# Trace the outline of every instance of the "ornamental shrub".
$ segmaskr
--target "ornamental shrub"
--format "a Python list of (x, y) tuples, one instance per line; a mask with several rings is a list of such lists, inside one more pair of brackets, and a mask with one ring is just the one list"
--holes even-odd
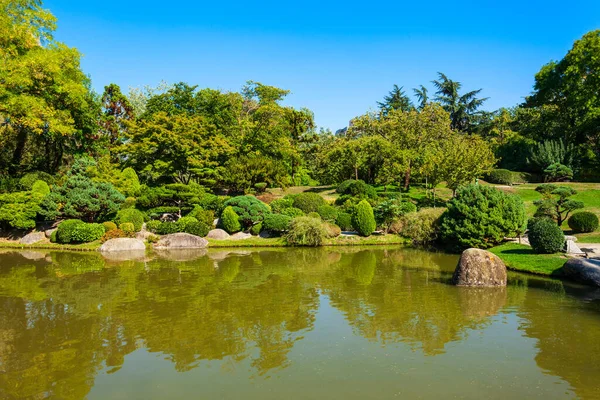
[(263, 230), (272, 232), (277, 233), (281, 233), (287, 231), (292, 220), (292, 218), (286, 215), (280, 214), (271, 214), (266, 216), (265, 215), (265, 219), (262, 224)]
[(136, 202), (136, 198), (132, 197), (127, 197), (124, 202), (120, 205), (121, 210), (126, 209), (135, 208)]
[(50, 238), (50, 242), (53, 243), (57, 243), (57, 230), (54, 230), (51, 234)]
[(362, 236), (366, 237), (371, 235), (375, 231), (376, 227), (376, 223), (373, 210), (370, 204), (366, 200), (362, 200), (355, 208), (355, 212), (353, 216), (353, 226), (356, 231)]
[(22, 189), (27, 191), (33, 189), (33, 186), (36, 182), (41, 181), (45, 182), (48, 185), (52, 185), (56, 183), (55, 177), (48, 173), (41, 171), (37, 171), (28, 173), (22, 177), (19, 181), (19, 185)]
[(285, 236), (285, 240), (289, 245), (296, 246), (307, 246), (314, 247), (322, 245), (322, 244), (326, 237), (327, 233), (320, 220), (309, 217), (299, 217), (292, 220), (290, 224), (289, 229)]
[(541, 254), (550, 254), (562, 251), (565, 243), (565, 238), (562, 229), (552, 220), (548, 218), (533, 218), (528, 224), (528, 238), (531, 246), (536, 253)]
[(489, 172), (485, 178), (487, 182), (495, 184), (508, 185), (512, 185), (514, 182), (514, 175), (512, 171), (505, 169), (495, 169)]
[(201, 237), (205, 237), (208, 233), (210, 231), (210, 227), (203, 222), (197, 221), (191, 221), (193, 222), (188, 222), (183, 230), (184, 232)]
[(263, 226), (263, 222), (257, 224), (252, 226), (249, 231), (250, 233), (251, 234), (255, 236), (259, 235), (262, 230)]
[(268, 184), (264, 182), (261, 182), (254, 184), (254, 188), (258, 191), (257, 192), (261, 193), (265, 191), (268, 185)]
[(335, 207), (328, 205), (324, 205), (320, 207), (319, 206), (318, 213), (323, 221), (334, 222), (335, 222), (339, 213), (339, 210)]
[(311, 212), (306, 215), (309, 217), (314, 218), (320, 220), (321, 220), (321, 217), (318, 212)]
[(102, 236), (103, 237), (99, 240), (103, 243), (107, 241), (112, 239), (123, 238), (131, 237), (131, 234), (129, 234), (119, 229), (116, 229), (108, 231)]
[(425, 208), (415, 212), (409, 213), (402, 217), (393, 227), (394, 231), (411, 240), (414, 244), (421, 245), (426, 245), (435, 242), (439, 237), (441, 229), (441, 217), (446, 210), (443, 208)]
[(82, 221), (77, 219), (72, 219), (70, 220), (66, 220), (60, 223), (57, 228), (57, 232), (56, 239), (57, 243), (62, 243), (64, 244), (71, 243), (72, 239), (72, 236), (76, 226), (82, 224), (86, 224)]
[(50, 193), (50, 189), (47, 183), (41, 180), (38, 180), (32, 185), (31, 192), (35, 195), (42, 199)]
[(344, 212), (340, 212), (337, 217), (336, 220), (336, 225), (337, 225), (344, 231), (349, 231), (353, 229), (352, 220), (352, 215), (349, 213)]
[(248, 228), (257, 223), (262, 221), (265, 215), (270, 213), (269, 207), (255, 197), (251, 196), (238, 196), (230, 199), (225, 202), (225, 207), (231, 207), (235, 213), (239, 218), (239, 223), (244, 227)]
[(489, 186), (475, 185), (469, 185), (458, 190), (456, 196), (447, 203), (448, 208), (442, 218), (441, 237), (451, 250), (460, 251), (470, 247), (486, 249), (501, 243), (505, 237), (517, 236), (524, 232), (526, 221), (525, 208), (523, 202), (518, 196), (509, 194)]
[(341, 228), (338, 226), (334, 224), (329, 222), (325, 222), (326, 223), (323, 223), (324, 230), (325, 228), (327, 238), (333, 238), (337, 237), (341, 235)]
[(599, 220), (596, 214), (589, 212), (584, 211), (574, 213), (568, 220), (568, 224), (571, 229), (576, 233), (586, 233), (593, 232), (597, 230), (599, 225)]
[(543, 172), (544, 172), (544, 178), (546, 182), (558, 182), (571, 180), (573, 177), (573, 170), (567, 166), (559, 163), (554, 163), (546, 168)]
[(106, 232), (117, 229), (117, 225), (113, 222), (109, 221), (107, 221), (102, 224), (104, 226), (105, 232)]
[(306, 216), (304, 212), (298, 208), (292, 207), (288, 207), (290, 208), (286, 208), (282, 209), (280, 213), (283, 215), (290, 216), (288, 217), (294, 218), (302, 216)]
[(150, 231), (148, 232), (156, 233), (157, 228), (160, 226), (161, 222), (162, 221), (156, 220), (152, 220), (146, 223), (146, 230)]
[(231, 234), (235, 233), (240, 231), (242, 227), (239, 220), (239, 217), (232, 207), (228, 205), (224, 210), (221, 217), (221, 222), (223, 226), (224, 230)]
[(186, 232), (186, 228), (188, 224), (190, 224), (198, 222), (198, 220), (194, 217), (190, 216), (186, 216), (181, 218), (177, 221), (179, 225), (181, 230), (184, 232)]
[(214, 226), (215, 215), (213, 210), (205, 210), (201, 207), (196, 205), (192, 211), (186, 216), (195, 217), (199, 222), (203, 222), (203, 223), (211, 228)]
[(144, 221), (145, 216), (143, 212), (133, 208), (129, 208), (118, 211), (115, 221), (119, 226), (124, 223), (132, 223), (134, 227), (135, 232), (139, 232), (142, 228)]
[(161, 222), (157, 227), (155, 231), (155, 233), (159, 234), (160, 235), (164, 235), (176, 233), (181, 232), (181, 231), (179, 223), (175, 222)]
[(71, 239), (70, 243), (87, 243), (92, 242), (98, 240), (104, 236), (105, 232), (103, 224), (93, 223), (84, 223), (82, 224), (76, 224), (73, 229), (71, 235)]
[(358, 197), (362, 199), (372, 198), (376, 198), (378, 195), (376, 189), (370, 185), (361, 180), (346, 180), (340, 184), (335, 191), (341, 195), (346, 195), (354, 197)]
[(293, 203), (293, 207), (297, 208), (303, 211), (304, 213), (317, 212), (320, 207), (327, 204), (323, 197), (316, 193), (309, 192), (305, 192), (300, 194), (296, 196)]
[(136, 232), (134, 223), (129, 222), (124, 222), (119, 225), (119, 229), (126, 233), (127, 234), (132, 234)]
[(402, 201), (398, 199), (392, 199), (388, 200), (385, 200), (375, 206), (374, 213), (377, 225), (382, 227), (388, 232), (390, 225), (404, 215), (412, 212), (416, 212), (417, 208), (413, 203), (406, 201)]
[(293, 199), (288, 197), (284, 197), (284, 198), (273, 200), (270, 204), (271, 209), (273, 213), (281, 213), (282, 210), (285, 209), (293, 207)]

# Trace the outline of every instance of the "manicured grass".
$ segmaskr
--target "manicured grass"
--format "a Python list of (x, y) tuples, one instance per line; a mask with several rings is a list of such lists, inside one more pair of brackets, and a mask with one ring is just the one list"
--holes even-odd
[(600, 243), (600, 232), (594, 232), (590, 233), (586, 233), (578, 234), (573, 235), (576, 236), (578, 240), (576, 241), (579, 243), (594, 243), (592, 244)]
[(96, 251), (100, 248), (102, 244), (98, 241), (82, 244), (62, 244), (46, 242), (37, 243), (29, 245), (24, 245), (17, 242), (12, 242), (0, 242), (0, 248), (19, 249), (38, 249), (59, 250), (82, 251)]
[[(334, 239), (325, 239), (324, 246), (352, 246), (375, 245), (403, 245), (407, 243), (407, 240), (397, 235), (388, 234), (390, 235), (374, 235), (369, 237), (351, 236), (341, 236)], [(209, 243), (209, 248), (216, 248), (271, 247), (288, 247), (283, 238), (265, 238), (253, 237), (242, 240), (220, 240), (208, 239)]]
[(514, 243), (509, 243), (492, 248), (490, 251), (502, 259), (508, 268), (512, 270), (543, 275), (559, 275), (561, 268), (568, 259), (561, 254), (536, 254), (531, 247)]

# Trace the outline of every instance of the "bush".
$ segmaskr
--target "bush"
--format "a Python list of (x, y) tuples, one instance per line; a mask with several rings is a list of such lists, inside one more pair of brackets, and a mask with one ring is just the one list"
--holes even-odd
[(573, 177), (573, 173), (572, 169), (566, 166), (559, 163), (555, 163), (547, 167), (544, 171), (544, 177), (546, 182), (558, 182), (571, 180)]
[(281, 213), (282, 210), (285, 209), (293, 207), (293, 199), (288, 197), (284, 197), (284, 198), (273, 200), (270, 204), (271, 209), (273, 213)]
[(292, 218), (288, 216), (280, 214), (272, 214), (265, 216), (265, 219), (262, 224), (263, 230), (277, 233), (281, 233), (287, 231), (292, 220)]
[(546, 218), (531, 219), (528, 225), (528, 238), (531, 246), (536, 253), (541, 254), (550, 254), (559, 252), (563, 250), (565, 239), (563, 231), (553, 220)]
[(285, 236), (286, 243), (293, 246), (307, 246), (314, 247), (322, 245), (323, 242), (326, 237), (327, 233), (320, 220), (309, 217), (299, 217), (292, 220), (289, 227), (289, 230)]
[(95, 241), (100, 239), (105, 233), (104, 227), (102, 224), (92, 223), (84, 223), (80, 224), (76, 224), (72, 230), (71, 234), (70, 243), (87, 243)]
[(317, 212), (320, 206), (326, 205), (326, 201), (323, 197), (316, 193), (307, 192), (309, 193), (302, 193), (295, 197), (293, 204), (293, 207), (297, 208), (301, 210), (305, 213)]
[(518, 236), (525, 230), (526, 216), (523, 201), (518, 197), (501, 191), (490, 186), (470, 185), (459, 189), (456, 195), (448, 204), (448, 209), (442, 217), (441, 237), (452, 250), (459, 251), (471, 247), (487, 249), (501, 243), (506, 236)]
[(42, 181), (48, 185), (52, 185), (56, 183), (55, 177), (45, 172), (41, 171), (36, 171), (34, 172), (28, 173), (22, 177), (19, 181), (19, 186), (24, 190), (28, 191), (33, 189), (34, 182)]
[(157, 220), (152, 220), (146, 223), (146, 229), (150, 232), (155, 233), (159, 225), (160, 227), (161, 222)]
[(157, 243), (160, 239), (160, 237), (156, 235), (149, 235), (146, 240), (147, 240), (148, 243)]
[(575, 212), (568, 220), (568, 224), (571, 229), (576, 233), (586, 233), (593, 232), (597, 230), (599, 225), (599, 220), (595, 213), (588, 212)]
[(248, 228), (257, 223), (262, 221), (265, 215), (270, 213), (269, 207), (264, 203), (252, 196), (238, 196), (225, 201), (225, 207), (231, 207), (235, 213), (239, 218), (239, 223), (244, 227)]
[(374, 209), (374, 213), (378, 227), (381, 226), (388, 231), (391, 224), (402, 216), (411, 212), (417, 212), (417, 207), (413, 203), (396, 199), (388, 200), (379, 203)]
[(186, 216), (181, 218), (177, 221), (179, 225), (181, 230), (184, 232), (186, 232), (186, 228), (188, 224), (196, 223), (199, 221), (195, 218), (190, 216)]
[(106, 232), (117, 229), (117, 225), (114, 222), (108, 221), (101, 224), (104, 226), (105, 232)]
[(298, 217), (305, 216), (305, 213), (301, 210), (297, 208), (293, 207), (289, 207), (289, 208), (282, 209), (280, 213), (283, 215), (290, 216), (288, 217), (294, 218)]
[(130, 222), (124, 222), (119, 225), (119, 229), (126, 233), (127, 234), (132, 234), (136, 232), (134, 224)]
[(514, 176), (513, 172), (506, 169), (495, 169), (488, 173), (485, 178), (487, 182), (495, 184), (508, 185), (512, 185), (514, 182)]
[(133, 208), (128, 208), (119, 211), (115, 219), (115, 223), (117, 223), (120, 227), (124, 223), (129, 223), (133, 224), (135, 233), (141, 230), (144, 223), (145, 216), (143, 212)]
[(188, 222), (182, 230), (187, 233), (201, 237), (205, 237), (208, 233), (210, 231), (210, 227), (203, 222), (197, 221), (198, 220), (194, 221)]
[(203, 222), (206, 225), (212, 228), (214, 225), (215, 215), (213, 210), (204, 210), (199, 206), (195, 206), (194, 208), (187, 216), (196, 218), (199, 222)]
[(340, 212), (337, 217), (336, 220), (336, 225), (337, 225), (344, 231), (349, 231), (353, 229), (352, 220), (352, 215), (348, 213), (342, 212)]
[(336, 221), (339, 211), (337, 208), (329, 205), (325, 205), (320, 207), (319, 206), (318, 213), (323, 221), (333, 222)]
[(51, 243), (57, 243), (57, 230), (54, 230), (51, 234), (50, 239)]
[(402, 217), (397, 225), (395, 224), (394, 229), (404, 237), (411, 239), (414, 244), (423, 245), (429, 244), (434, 242), (439, 238), (441, 227), (441, 218), (446, 209), (440, 208), (424, 208), (417, 212), (409, 213)]
[(311, 212), (306, 215), (309, 217), (314, 218), (320, 220), (321, 220), (321, 217), (318, 212)]
[(82, 221), (77, 219), (72, 219), (70, 220), (66, 220), (62, 222), (58, 225), (56, 239), (57, 243), (62, 243), (64, 244), (71, 243), (73, 233), (77, 225), (86, 224)]
[(326, 232), (326, 237), (329, 238), (335, 238), (341, 235), (341, 228), (333, 223), (326, 222), (322, 224)]
[(267, 183), (263, 182), (259, 182), (254, 185), (254, 187), (257, 191), (257, 192), (261, 193), (265, 191), (268, 185)]
[(32, 185), (31, 192), (35, 195), (39, 196), (40, 199), (42, 199), (47, 195), (50, 193), (50, 189), (47, 183), (43, 181), (39, 180)]
[(116, 229), (108, 231), (102, 236), (103, 237), (99, 240), (103, 243), (107, 241), (112, 239), (123, 238), (131, 237), (131, 234), (129, 234), (119, 229)]
[(375, 198), (378, 196), (377, 192), (375, 188), (367, 184), (361, 180), (346, 180), (340, 184), (335, 191), (341, 195), (346, 195), (354, 197), (358, 197), (362, 199)]
[(156, 229), (156, 233), (160, 235), (164, 235), (176, 233), (181, 232), (181, 231), (179, 223), (175, 222), (162, 222), (158, 225)]
[(371, 235), (375, 231), (376, 227), (376, 223), (373, 210), (370, 204), (366, 200), (362, 200), (356, 207), (354, 216), (353, 217), (353, 225), (356, 231), (362, 236), (366, 237)]
[(133, 208), (135, 208), (136, 204), (136, 199), (133, 197), (127, 197), (123, 203), (121, 205), (121, 210)]
[(242, 227), (239, 221), (239, 218), (237, 214), (231, 206), (225, 208), (221, 217), (221, 220), (224, 230), (231, 234), (235, 233), (240, 231)]

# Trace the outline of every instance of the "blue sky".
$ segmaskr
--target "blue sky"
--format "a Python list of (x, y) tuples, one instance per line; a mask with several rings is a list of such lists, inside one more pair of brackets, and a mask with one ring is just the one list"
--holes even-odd
[(561, 58), (571, 47), (574, 41), (590, 30), (600, 29), (600, 1), (461, 1), (366, 2), (306, 0), (302, 2), (186, 1), (171, 2), (142, 0), (114, 2), (98, 1), (46, 0), (43, 4), (59, 18), (57, 38), (83, 52), (83, 69), (92, 77), (94, 88), (101, 92), (104, 85), (115, 82), (125, 90), (131, 86), (156, 85), (162, 80), (172, 83), (183, 81), (205, 87), (238, 91), (248, 79), (292, 90), (286, 104), (313, 109), (317, 125), (335, 130), (346, 126), (350, 119), (376, 107), (376, 103), (396, 84), (410, 90), (422, 83), (431, 88), (430, 82), (440, 70), (451, 78), (462, 82), (465, 90), (483, 88), (482, 95), (490, 98), (485, 108), (490, 110), (517, 104), (531, 91), (534, 74), (548, 61)]

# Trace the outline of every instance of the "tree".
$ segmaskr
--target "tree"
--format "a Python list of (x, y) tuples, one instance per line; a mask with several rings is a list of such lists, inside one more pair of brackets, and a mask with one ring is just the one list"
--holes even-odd
[(102, 134), (107, 137), (111, 145), (120, 142), (123, 138), (123, 134), (126, 127), (125, 122), (134, 118), (134, 114), (133, 107), (126, 96), (122, 94), (120, 87), (115, 84), (111, 84), (105, 87), (102, 99), (102, 108), (103, 114), (100, 121)]
[(359, 202), (354, 211), (353, 218), (353, 226), (361, 236), (369, 237), (375, 230), (377, 228), (373, 209), (367, 200), (363, 200)]
[(429, 103), (428, 90), (425, 86), (421, 85), (420, 86), (419, 88), (414, 88), (413, 91), (419, 102), (418, 109), (421, 110)]
[(439, 79), (432, 81), (437, 90), (435, 100), (441, 104), (450, 115), (452, 129), (465, 132), (470, 132), (473, 128), (479, 109), (488, 98), (477, 98), (482, 89), (471, 91), (464, 94), (459, 93), (463, 85), (460, 82), (451, 80), (444, 73), (438, 72)]
[(382, 113), (385, 115), (390, 111), (393, 110), (410, 111), (414, 109), (414, 107), (410, 99), (403, 90), (403, 87), (399, 87), (398, 85), (394, 84), (393, 89), (384, 98), (383, 102), (379, 102), (377, 103)]
[(550, 140), (542, 142), (531, 148), (531, 154), (526, 161), (535, 172), (542, 172), (548, 168), (551, 164), (561, 164), (571, 168), (574, 166), (575, 147), (571, 144), (565, 144), (562, 139)]
[(535, 215), (537, 218), (546, 217), (555, 220), (558, 226), (562, 226), (563, 222), (567, 220), (571, 212), (584, 207), (584, 203), (569, 198), (577, 193), (576, 189), (566, 186), (558, 186), (551, 184), (542, 184), (537, 187), (536, 191), (542, 194), (543, 198), (534, 202), (537, 207)]
[(36, 224), (37, 214), (41, 211), (40, 204), (50, 190), (46, 183), (38, 180), (34, 183), (32, 189), (27, 191), (0, 194), (0, 222), (13, 228), (20, 229), (30, 229), (35, 228)]

